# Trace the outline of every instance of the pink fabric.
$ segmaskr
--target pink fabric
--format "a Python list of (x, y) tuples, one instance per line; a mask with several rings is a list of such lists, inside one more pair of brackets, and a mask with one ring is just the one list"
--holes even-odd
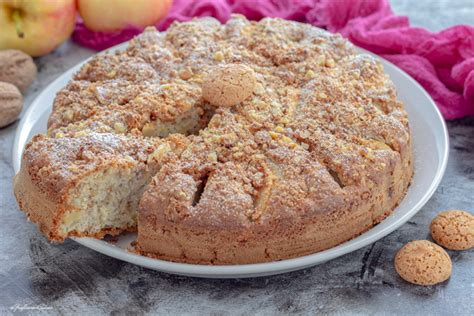
[[(394, 15), (387, 0), (237, 0), (174, 0), (172, 8), (167, 17), (156, 25), (159, 30), (164, 30), (174, 21), (186, 21), (198, 16), (212, 16), (223, 22), (227, 21), (232, 13), (240, 13), (255, 21), (267, 16), (276, 17), (310, 23), (333, 32), (338, 32), (355, 44), (382, 56), (404, 70), (420, 83), (431, 95), (446, 119), (454, 119), (474, 114), (474, 27), (463, 25), (455, 26), (440, 32), (433, 33), (421, 28), (411, 27), (407, 17)], [(79, 20), (72, 38), (84, 46), (96, 49), (104, 49), (129, 39), (142, 30), (134, 27), (113, 33), (95, 33), (88, 30)]]

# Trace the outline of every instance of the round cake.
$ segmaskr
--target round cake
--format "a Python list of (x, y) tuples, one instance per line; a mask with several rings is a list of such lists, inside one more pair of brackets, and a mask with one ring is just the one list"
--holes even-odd
[(390, 214), (402, 199), (410, 183), (413, 171), (410, 129), (406, 112), (381, 64), (369, 55), (357, 53), (352, 45), (341, 37), (306, 24), (270, 18), (253, 23), (236, 14), (224, 26), (211, 17), (183, 23), (174, 23), (164, 34), (150, 28), (130, 42), (125, 50), (97, 55), (84, 65), (71, 81), (56, 97), (48, 126), (48, 135), (36, 136), (26, 147), (20, 172), (15, 177), (14, 189), (20, 206), (51, 240), (60, 241), (69, 236), (102, 236), (130, 230), (138, 232), (135, 251), (148, 256), (179, 262), (206, 264), (244, 264), (288, 259), (330, 248), (355, 237), (374, 226)]

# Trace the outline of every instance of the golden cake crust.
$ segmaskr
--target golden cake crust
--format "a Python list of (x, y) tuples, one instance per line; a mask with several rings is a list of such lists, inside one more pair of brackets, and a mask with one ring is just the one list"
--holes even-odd
[[(335, 246), (364, 232), (390, 214), (404, 196), (413, 173), (410, 130), (403, 104), (397, 100), (395, 89), (379, 62), (368, 55), (358, 55), (351, 44), (342, 38), (306, 24), (268, 18), (253, 23), (240, 16), (235, 16), (224, 26), (212, 18), (198, 19), (184, 23), (174, 23), (165, 34), (150, 28), (132, 41), (124, 52), (99, 55), (85, 65), (70, 84), (58, 94), (49, 123), (49, 137), (80, 139), (89, 132), (116, 134), (142, 141), (158, 140), (181, 125), (179, 132), (187, 135), (187, 143), (170, 159), (163, 162), (141, 198), (138, 219), (137, 251), (145, 255), (174, 261), (210, 264), (243, 264), (285, 259), (312, 253)], [(36, 163), (26, 158), (21, 174)], [(48, 182), (47, 177), (33, 184), (39, 188)], [(36, 150), (27, 147), (25, 155)]]

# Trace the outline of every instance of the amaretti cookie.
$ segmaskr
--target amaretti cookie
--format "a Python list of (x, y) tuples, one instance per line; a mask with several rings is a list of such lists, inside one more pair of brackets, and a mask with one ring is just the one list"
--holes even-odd
[(255, 73), (251, 68), (241, 64), (228, 64), (230, 65), (219, 66), (212, 69), (207, 75), (202, 86), (202, 92), (204, 100), (217, 107), (230, 107), (240, 103), (252, 95), (255, 88), (256, 82)]
[(395, 258), (395, 269), (402, 278), (408, 282), (420, 285), (433, 285), (445, 281), (450, 277), (452, 269), (452, 263), (450, 258), (446, 251), (438, 245), (426, 240), (416, 240), (408, 243), (400, 249)]
[(449, 249), (456, 250), (466, 250), (474, 247), (474, 216), (466, 211), (456, 210), (450, 210), (439, 213), (433, 220), (430, 226), (431, 235), (434, 241), (438, 244)]

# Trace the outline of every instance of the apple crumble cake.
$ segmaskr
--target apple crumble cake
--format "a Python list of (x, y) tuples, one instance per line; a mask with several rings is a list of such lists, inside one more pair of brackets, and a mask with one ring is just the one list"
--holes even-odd
[(35, 136), (25, 149), (20, 172), (15, 177), (14, 190), (20, 206), (51, 240), (60, 241), (69, 236), (94, 236), (100, 238), (107, 234), (118, 234), (127, 230), (137, 231), (136, 251), (144, 255), (179, 262), (206, 264), (242, 264), (280, 260), (309, 254), (332, 247), (355, 237), (374, 226), (390, 214), (402, 199), (410, 183), (413, 171), (410, 129), (403, 104), (397, 100), (395, 88), (378, 61), (368, 55), (357, 53), (352, 45), (341, 37), (306, 24), (270, 18), (254, 23), (237, 14), (224, 25), (211, 18), (196, 19), (185, 23), (175, 23), (163, 34), (150, 27), (130, 42), (125, 50), (97, 55), (84, 65), (69, 84), (57, 94), (48, 124), (48, 135)]

